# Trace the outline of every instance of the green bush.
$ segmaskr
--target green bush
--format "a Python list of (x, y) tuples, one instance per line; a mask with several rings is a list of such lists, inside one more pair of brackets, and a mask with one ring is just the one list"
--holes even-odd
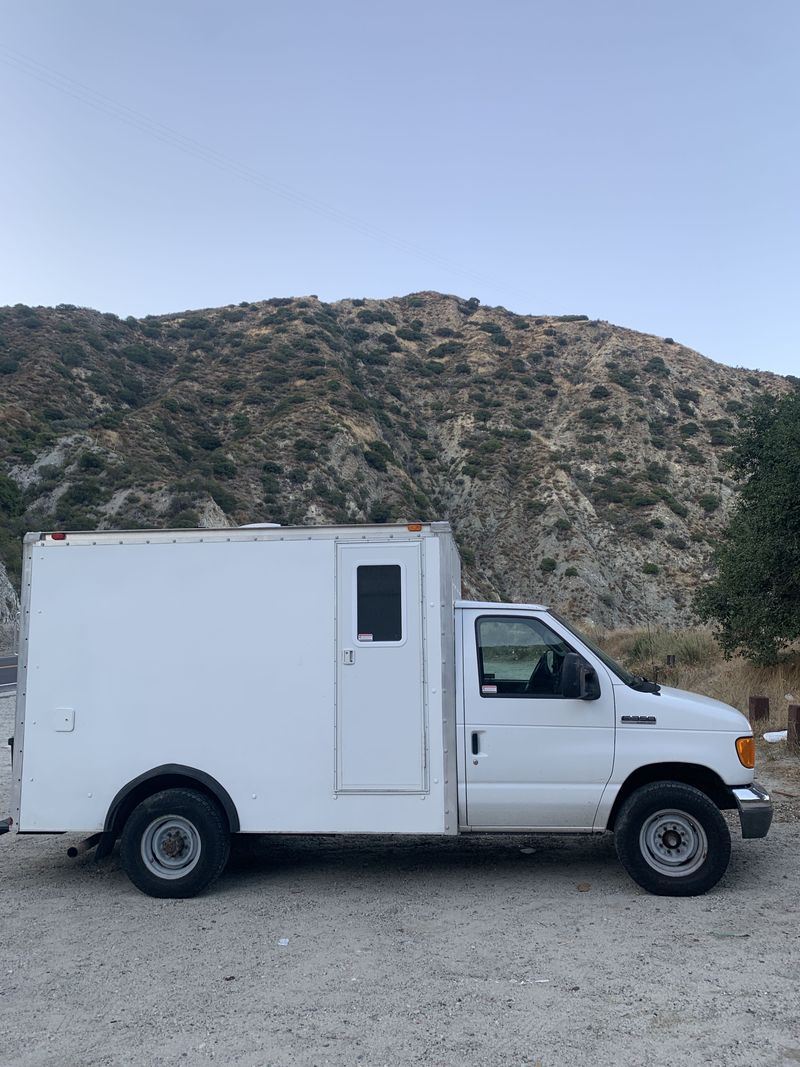
[(368, 512), (368, 518), (371, 523), (382, 524), (389, 522), (391, 513), (388, 504), (382, 501), (376, 501), (372, 503)]
[(463, 342), (448, 340), (436, 346), (428, 352), (428, 357), (434, 359), (439, 359), (449, 355), (460, 355), (464, 350), (466, 346)]
[(227, 479), (231, 479), (235, 477), (237, 469), (234, 463), (225, 456), (220, 453), (214, 455), (211, 459), (211, 470), (215, 476)]
[(659, 572), (659, 567), (651, 562), (646, 562), (642, 568), (642, 572), (647, 575), (657, 575)]
[(688, 515), (688, 508), (677, 500), (672, 494), (664, 493), (661, 498), (664, 502), (674, 514), (681, 518), (686, 518)]
[(702, 509), (708, 513), (712, 513), (718, 509), (721, 503), (719, 498), (712, 494), (704, 494), (699, 497), (697, 502)]
[(670, 371), (664, 360), (661, 356), (654, 356), (647, 361), (644, 365), (644, 369), (657, 376), (666, 377), (670, 375)]
[(83, 471), (99, 471), (105, 468), (105, 461), (103, 457), (97, 453), (91, 452), (84, 452), (81, 456), (78, 462), (79, 469)]
[(375, 439), (367, 448), (364, 452), (364, 457), (369, 466), (381, 472), (386, 472), (389, 462), (394, 462), (393, 454), (387, 445), (381, 441)]
[(361, 321), (368, 324), (373, 323), (383, 323), (391, 325), (396, 325), (396, 319), (394, 315), (386, 309), (379, 308), (374, 310), (364, 308), (357, 313), (357, 318)]
[(208, 451), (212, 451), (221, 447), (222, 442), (219, 436), (212, 432), (200, 430), (194, 434), (194, 440), (198, 447)]
[(235, 511), (238, 507), (238, 502), (235, 496), (229, 491), (220, 485), (214, 484), (210, 484), (207, 488), (208, 493), (223, 511), (229, 514)]
[(576, 567), (572, 566), (568, 566), (563, 573), (564, 577), (573, 577), (577, 576), (579, 572)]
[(195, 529), (200, 527), (200, 519), (198, 514), (195, 510), (188, 508), (183, 508), (177, 512), (170, 514), (167, 518), (171, 527), (176, 528), (184, 528)]
[(609, 380), (630, 392), (637, 392), (639, 388), (637, 380), (638, 375), (635, 371), (623, 368), (615, 368), (610, 370), (609, 375)]
[(539, 568), (544, 573), (550, 573), (555, 571), (557, 564), (556, 560), (551, 557), (545, 557), (540, 561)]

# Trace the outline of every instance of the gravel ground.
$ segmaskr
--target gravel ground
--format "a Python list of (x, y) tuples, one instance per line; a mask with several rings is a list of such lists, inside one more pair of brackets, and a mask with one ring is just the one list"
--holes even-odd
[[(0, 837), (0, 1065), (225, 1064), (269, 1067), (418, 1064), (487, 1067), (514, 1065), (779, 1065), (800, 1063), (797, 913), (800, 858), (796, 843), (796, 796), (778, 800), (776, 821), (767, 840), (743, 842), (736, 833), (730, 870), (720, 886), (706, 897), (684, 900), (650, 897), (629, 880), (616, 861), (612, 838), (499, 837), (449, 840), (372, 838), (247, 838), (237, 842), (229, 869), (212, 891), (192, 901), (157, 901), (132, 888), (114, 858), (102, 865), (65, 857), (73, 837)], [(0, 748), (0, 808), (7, 810), (10, 778), (8, 756)], [(0, 698), (0, 738), (9, 735), (13, 700)], [(769, 784), (798, 795), (797, 783), (774, 778)]]

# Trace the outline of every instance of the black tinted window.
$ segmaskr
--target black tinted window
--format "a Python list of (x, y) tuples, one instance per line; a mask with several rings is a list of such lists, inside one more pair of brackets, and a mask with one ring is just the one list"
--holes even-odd
[(402, 640), (401, 579), (401, 567), (397, 565), (372, 565), (357, 567), (357, 639), (363, 641), (390, 642)]

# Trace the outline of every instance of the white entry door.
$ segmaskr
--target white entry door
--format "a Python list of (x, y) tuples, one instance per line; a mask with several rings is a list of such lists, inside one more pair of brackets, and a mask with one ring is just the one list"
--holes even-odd
[(557, 633), (551, 620), (515, 612), (464, 610), (462, 638), (464, 693), (464, 756), (466, 768), (468, 825), (478, 828), (536, 828), (591, 829), (600, 798), (613, 770), (615, 725), (613, 686), (603, 665), (593, 657), (590, 663), (598, 679), (599, 695), (593, 700), (569, 699), (560, 695), (560, 671), (565, 653), (574, 651), (566, 635)]
[(426, 791), (426, 733), (424, 697), (420, 542), (337, 546), (337, 792), (409, 793)]

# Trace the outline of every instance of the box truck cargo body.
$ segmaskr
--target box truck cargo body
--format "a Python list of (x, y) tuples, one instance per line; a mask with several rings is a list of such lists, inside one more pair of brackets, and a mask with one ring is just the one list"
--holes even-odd
[[(101, 855), (121, 836), (121, 861), (138, 887), (158, 895), (189, 895), (205, 887), (224, 867), (230, 833), (355, 833), (450, 834), (472, 831), (618, 832), (631, 855), (620, 854), (632, 875), (655, 892), (701, 892), (720, 877), (728, 863), (720, 807), (739, 807), (745, 836), (766, 834), (772, 809), (742, 754), (752, 739), (746, 719), (727, 706), (634, 679), (562, 619), (542, 606), (462, 602), (459, 555), (448, 523), (379, 526), (32, 534), (25, 539), (20, 657), (9, 829), (18, 832), (88, 832)], [(659, 794), (654, 808), (641, 801), (648, 788)]]
[(21, 831), (101, 829), (119, 788), (160, 766), (177, 764), (196, 769), (223, 785), (237, 813), (240, 831), (440, 833), (457, 830), (453, 657), (442, 653), (454, 643), (452, 602), (461, 577), (450, 534), (360, 531), (351, 539), (341, 533), (253, 530), (190, 534), (72, 535), (64, 541), (31, 547), (29, 623), (21, 658), (21, 723), (15, 810)]

